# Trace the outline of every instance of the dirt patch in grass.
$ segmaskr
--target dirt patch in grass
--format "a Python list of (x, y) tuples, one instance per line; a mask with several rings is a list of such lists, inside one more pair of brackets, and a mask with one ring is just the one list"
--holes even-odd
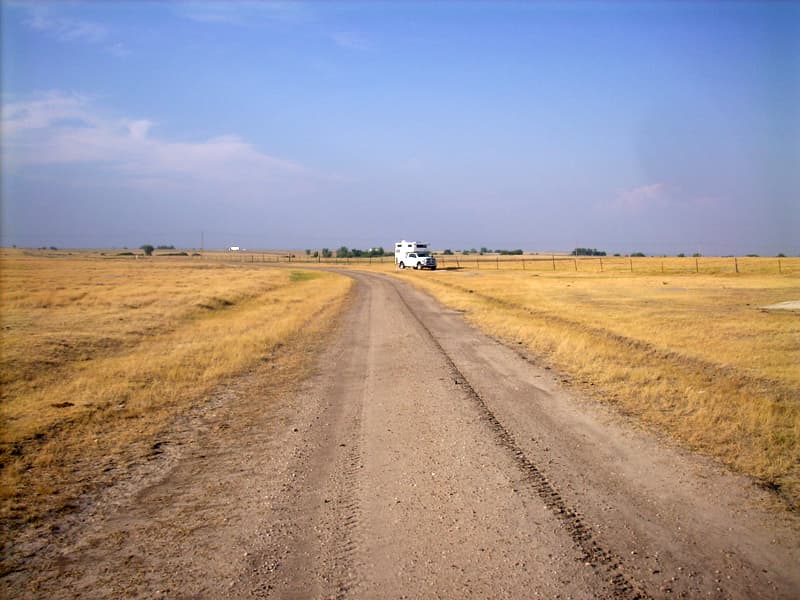
[(770, 310), (796, 310), (800, 311), (800, 300), (795, 300), (793, 301), (786, 301), (773, 304), (762, 307), (763, 309)]

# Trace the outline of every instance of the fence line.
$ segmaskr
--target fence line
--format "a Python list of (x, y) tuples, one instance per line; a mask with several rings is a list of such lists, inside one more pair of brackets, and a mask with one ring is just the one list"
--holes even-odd
[[(440, 269), (479, 270), (518, 270), (536, 272), (611, 273), (676, 274), (692, 273), (699, 274), (720, 274), (775, 273), (785, 275), (800, 273), (800, 257), (611, 257), (607, 256), (591, 257), (579, 257), (563, 255), (533, 255), (511, 256), (489, 255), (447, 255), (437, 254), (436, 258)], [(388, 268), (394, 265), (394, 256), (344, 258), (332, 257), (328, 258), (269, 252), (204, 252), (201, 257), (205, 260), (240, 263), (316, 265), (382, 265)]]

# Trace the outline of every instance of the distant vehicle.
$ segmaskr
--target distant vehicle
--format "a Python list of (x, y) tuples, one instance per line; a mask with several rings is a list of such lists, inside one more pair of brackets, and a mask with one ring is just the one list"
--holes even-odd
[(409, 242), (404, 240), (395, 244), (395, 263), (401, 269), (408, 267), (412, 267), (416, 269), (423, 269), (427, 268), (435, 271), (437, 267), (436, 259), (429, 253), (427, 244), (419, 242)]
[(235, 252), (241, 251), (241, 248), (238, 246), (231, 246), (227, 249), (230, 251)]

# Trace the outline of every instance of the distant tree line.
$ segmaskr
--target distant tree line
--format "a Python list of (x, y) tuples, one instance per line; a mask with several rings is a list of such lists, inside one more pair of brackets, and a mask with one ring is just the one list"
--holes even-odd
[[(335, 251), (336, 258), (352, 258), (381, 257), (387, 255), (383, 247), (377, 247), (364, 250), (354, 248), (352, 249), (342, 246)], [(306, 255), (316, 258), (320, 256), (323, 258), (330, 258), (334, 256), (334, 252), (327, 248), (322, 248), (321, 251), (316, 251), (306, 250)]]
[[(176, 246), (172, 245), (167, 245), (163, 244), (155, 246), (155, 247), (151, 244), (145, 244), (139, 247), (146, 256), (151, 256), (156, 249), (161, 250), (174, 250)], [(186, 255), (183, 253), (179, 255)]]
[(595, 248), (579, 248), (581, 247), (575, 249), (570, 253), (574, 256), (605, 256), (608, 254), (604, 251), (601, 251)]
[[(481, 247), (480, 251), (474, 248), (470, 249), (458, 250), (455, 251), (467, 255), (474, 253), (485, 254), (496, 253), (502, 255), (523, 255), (524, 253), (522, 249), (516, 249), (510, 250), (502, 249), (492, 250), (486, 247)], [(443, 255), (453, 255), (454, 251), (448, 248), (443, 251)]]

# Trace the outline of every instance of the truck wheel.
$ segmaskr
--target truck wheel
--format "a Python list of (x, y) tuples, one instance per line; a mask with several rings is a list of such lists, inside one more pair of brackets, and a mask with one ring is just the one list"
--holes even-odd
[(404, 262), (400, 262), (399, 265), (398, 265), (400, 269), (404, 269), (405, 267)]
[(421, 270), (422, 268), (422, 267), (421, 263), (417, 262), (415, 266), (416, 271), (417, 270)]
[(430, 268), (432, 269), (430, 270), (434, 271), (438, 268), (435, 266), (434, 266)]

